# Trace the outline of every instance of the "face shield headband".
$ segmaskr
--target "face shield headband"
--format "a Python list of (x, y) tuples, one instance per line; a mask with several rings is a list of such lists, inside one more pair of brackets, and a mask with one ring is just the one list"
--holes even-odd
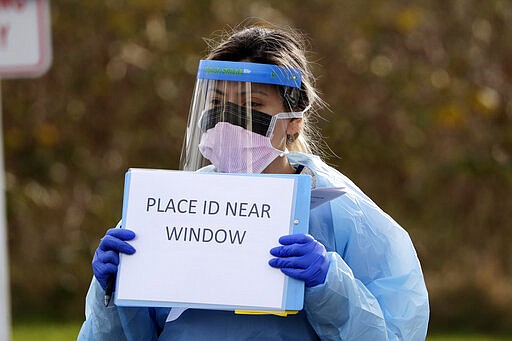
[(230, 62), (214, 60), (200, 60), (197, 79), (204, 79), (225, 81), (244, 82), (270, 84), (278, 85), (295, 88), (300, 88), (302, 80), (300, 71), (298, 69), (269, 64), (264, 64), (244, 62)]

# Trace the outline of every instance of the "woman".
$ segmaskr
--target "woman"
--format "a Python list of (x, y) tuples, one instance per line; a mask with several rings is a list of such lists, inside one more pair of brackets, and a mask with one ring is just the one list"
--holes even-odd
[(301, 37), (292, 31), (254, 26), (236, 32), (214, 48), (206, 60), (201, 61), (182, 153), (181, 168), (187, 170), (214, 171), (236, 173), (299, 173), (311, 175), (313, 187), (346, 187), (347, 194), (310, 211), (309, 234), (284, 236), (278, 241), (282, 244), (268, 251), (275, 257), (268, 263), (289, 276), (304, 281), (306, 285), (304, 311), (285, 317), (270, 315), (238, 315), (228, 311), (168, 308), (131, 308), (102, 305), (108, 278), (116, 275), (119, 252), (133, 254), (136, 250), (127, 242), (135, 237), (134, 232), (124, 229), (111, 229), (101, 241), (93, 261), (94, 277), (87, 296), (86, 318), (78, 339), (133, 340), (245, 340), (249, 339), (278, 340), (425, 340), (429, 314), (428, 297), (421, 268), (409, 236), (397, 223), (379, 208), (349, 179), (314, 156), (315, 146), (311, 144), (313, 134), (307, 120), (323, 105), (313, 84)]

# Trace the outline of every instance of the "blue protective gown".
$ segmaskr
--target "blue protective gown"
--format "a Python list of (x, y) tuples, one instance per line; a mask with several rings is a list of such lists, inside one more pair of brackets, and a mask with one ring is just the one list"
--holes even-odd
[(306, 288), (304, 310), (298, 314), (285, 317), (270, 315), (236, 315), (232, 312), (194, 309), (185, 310), (175, 321), (165, 322), (171, 308), (137, 308), (117, 307), (112, 304), (106, 309), (103, 305), (104, 291), (94, 277), (86, 299), (86, 318), (79, 335), (78, 340), (287, 340), (425, 340), (429, 316), (428, 296), (421, 268), (415, 250), (407, 232), (365, 195), (355, 184), (342, 174), (328, 166), (315, 156), (292, 152), (287, 155), (292, 165), (301, 164), (310, 168), (314, 173), (317, 187), (347, 187), (347, 194), (310, 211), (310, 233), (327, 248), (330, 264), (325, 283), (311, 288)]

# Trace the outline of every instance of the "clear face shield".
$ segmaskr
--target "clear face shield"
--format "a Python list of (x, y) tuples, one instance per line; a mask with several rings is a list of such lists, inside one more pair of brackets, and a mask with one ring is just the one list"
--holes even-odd
[(303, 112), (293, 112), (290, 108), (296, 107), (300, 95), (301, 77), (299, 70), (274, 65), (243, 62), (231, 62), (211, 60), (202, 60), (200, 63), (181, 155), (180, 169), (194, 171), (210, 164), (214, 166), (216, 171), (232, 173), (261, 173), (274, 159), (284, 156), (287, 152), (286, 148), (287, 126), (291, 119), (302, 118)]

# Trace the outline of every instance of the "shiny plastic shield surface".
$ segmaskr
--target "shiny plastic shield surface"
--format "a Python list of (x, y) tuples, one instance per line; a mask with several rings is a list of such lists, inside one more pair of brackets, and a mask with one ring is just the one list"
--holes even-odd
[(291, 89), (299, 89), (301, 82), (301, 74), (296, 70), (273, 65), (239, 62), (229, 62), (209, 60), (201, 60), (199, 67), (198, 74), (193, 96), (181, 156), (180, 169), (193, 171), (212, 163), (217, 171), (233, 173), (261, 173), (275, 157), (283, 156), (286, 150), (286, 120), (302, 117), (302, 112), (290, 112), (289, 95)]

